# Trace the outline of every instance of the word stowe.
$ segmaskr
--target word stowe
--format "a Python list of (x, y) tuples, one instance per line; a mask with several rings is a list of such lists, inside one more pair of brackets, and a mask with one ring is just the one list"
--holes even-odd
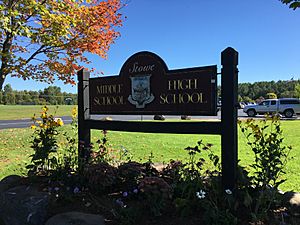
[(111, 114), (167, 114), (180, 115), (184, 114), (195, 115), (216, 115), (216, 78), (217, 71), (216, 66), (199, 67), (175, 70), (169, 70), (163, 60), (155, 54), (148, 52), (140, 52), (130, 57), (125, 63), (122, 68), (119, 76), (110, 76), (98, 78), (89, 78), (90, 110), (92, 114), (104, 113)]
[(152, 71), (154, 70), (155, 64), (149, 65), (139, 65), (138, 62), (136, 62), (132, 65), (134, 66), (130, 69), (129, 68), (129, 73), (145, 72)]

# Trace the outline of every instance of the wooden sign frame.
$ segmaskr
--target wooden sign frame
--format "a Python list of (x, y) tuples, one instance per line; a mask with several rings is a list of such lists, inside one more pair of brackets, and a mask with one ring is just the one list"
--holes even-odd
[[(112, 110), (102, 111), (91, 107), (93, 97), (90, 97), (90, 87), (96, 88), (91, 84), (95, 79), (99, 84), (99, 78), (90, 78), (90, 72), (82, 70), (78, 71), (78, 127), (79, 157), (81, 162), (87, 159), (88, 154), (86, 151), (90, 145), (91, 129), (137, 132), (154, 133), (169, 133), (192, 134), (210, 134), (221, 135), (221, 144), (222, 150), (221, 154), (222, 164), (222, 182), (223, 188), (233, 190), (236, 188), (237, 174), (237, 158), (238, 154), (237, 131), (237, 112), (238, 100), (237, 96), (238, 78), (238, 52), (230, 47), (224, 50), (221, 54), (221, 62), (222, 66), (221, 75), (221, 96), (222, 100), (221, 121), (181, 122), (175, 122), (161, 121), (157, 122), (143, 121), (106, 121), (94, 120), (90, 118), (91, 113), (110, 114), (151, 114), (156, 113), (176, 115), (215, 115), (216, 111), (216, 90), (211, 94), (212, 107), (208, 111), (203, 110), (198, 112), (189, 113), (185, 111), (180, 111), (173, 113), (167, 110), (160, 111), (156, 110), (148, 111), (144, 109), (135, 111), (131, 110), (116, 113)], [(166, 74), (178, 73), (196, 71), (202, 71), (203, 68), (214, 70), (215, 67), (202, 67), (174, 71), (169, 71), (163, 61), (159, 58), (159, 60)], [(134, 55), (127, 60), (121, 70), (121, 76), (125, 76), (126, 65), (138, 55)], [(213, 76), (217, 73), (215, 69)], [(145, 54), (149, 56), (149, 51)], [(153, 57), (157, 57), (154, 53)]]

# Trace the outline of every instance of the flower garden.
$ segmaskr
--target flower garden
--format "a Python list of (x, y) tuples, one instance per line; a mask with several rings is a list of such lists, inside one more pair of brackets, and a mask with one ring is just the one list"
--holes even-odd
[[(189, 158), (186, 162), (173, 160), (165, 164), (153, 163), (153, 154), (144, 162), (133, 161), (126, 151), (116, 151), (111, 147), (106, 131), (102, 131), (102, 137), (87, 149), (88, 155), (86, 159), (78, 159), (78, 154), (76, 110), (72, 113), (73, 117), (72, 128), (73, 136), (68, 133), (61, 133), (58, 128), (63, 125), (63, 121), (49, 114), (47, 106), (42, 109), (40, 119), (34, 118), (33, 132), (31, 146), (35, 153), (30, 156), (31, 161), (26, 167), (28, 172), (27, 176), (22, 178), (22, 184), (32, 184), (49, 195), (50, 200), (47, 213), (48, 218), (58, 213), (73, 210), (103, 215), (105, 219), (105, 224), (116, 224), (125, 225), (144, 224), (148, 225), (161, 224), (214, 224), (218, 225), (227, 224), (259, 224), (263, 225), (272, 224), (299, 224), (298, 212), (288, 204), (287, 194), (279, 190), (279, 185), (286, 181), (281, 177), (285, 172), (285, 166), (288, 162), (288, 156), (293, 147), (285, 145), (279, 119), (275, 117), (269, 117), (261, 121), (248, 120), (243, 122), (239, 121), (239, 125), (255, 157), (254, 163), (250, 165), (250, 171), (240, 165), (238, 169), (238, 184), (236, 190), (222, 189), (221, 182), (222, 177), (220, 159), (212, 149), (213, 145), (200, 140), (193, 146), (187, 146), (184, 151), (188, 152)], [(58, 141), (59, 137), (65, 139), (65, 150), (60, 149)], [(80, 148), (84, 148), (84, 143), (80, 143)], [(208, 158), (203, 157), (204, 151)]]

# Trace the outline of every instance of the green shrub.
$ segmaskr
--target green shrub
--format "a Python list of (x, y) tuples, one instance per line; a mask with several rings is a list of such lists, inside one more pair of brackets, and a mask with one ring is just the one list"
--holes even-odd
[(58, 162), (56, 154), (58, 149), (57, 138), (59, 134), (58, 127), (63, 126), (63, 121), (60, 119), (55, 119), (53, 115), (48, 115), (48, 107), (44, 106), (42, 109), (41, 117), (40, 115), (41, 120), (37, 120), (35, 116), (32, 118), (35, 124), (30, 127), (34, 130), (33, 137), (31, 148), (34, 150), (34, 154), (31, 155), (31, 164), (27, 166), (30, 174), (35, 174), (46, 173), (51, 170), (55, 170), (58, 164)]
[(248, 144), (254, 154), (254, 162), (250, 166), (254, 171), (252, 175), (247, 175), (249, 184), (243, 188), (244, 195), (248, 198), (248, 206), (252, 213), (252, 216), (254, 220), (265, 218), (270, 208), (278, 202), (278, 187), (286, 180), (282, 178), (285, 173), (284, 169), (288, 160), (289, 151), (293, 148), (284, 144), (283, 132), (280, 125), (279, 117), (275, 116), (271, 117), (267, 117), (263, 120), (257, 120), (249, 119), (245, 122), (239, 121), (239, 125), (243, 134), (245, 135)]

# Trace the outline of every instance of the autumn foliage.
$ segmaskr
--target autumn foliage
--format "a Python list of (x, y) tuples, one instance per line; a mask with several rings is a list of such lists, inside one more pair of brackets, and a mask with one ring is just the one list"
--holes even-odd
[(66, 83), (74, 84), (74, 73), (81, 67), (89, 63), (89, 60), (85, 57), (85, 53), (93, 53), (105, 58), (110, 45), (114, 42), (116, 38), (120, 35), (116, 28), (122, 25), (122, 15), (118, 12), (122, 6), (120, 0), (107, 0), (103, 1), (97, 0), (0, 0), (0, 55), (1, 59), (0, 78), (0, 90), (7, 75), (19, 77), (25, 79), (33, 79), (50, 83), (54, 81), (55, 76)]

